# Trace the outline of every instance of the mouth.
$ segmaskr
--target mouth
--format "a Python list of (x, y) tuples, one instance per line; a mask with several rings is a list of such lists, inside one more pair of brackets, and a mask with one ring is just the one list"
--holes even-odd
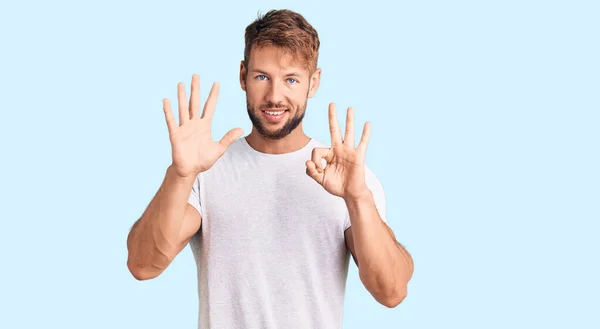
[(262, 112), (265, 117), (269, 122), (276, 123), (280, 122), (282, 118), (286, 116), (289, 111), (290, 110), (277, 110), (273, 109), (275, 110), (262, 110)]

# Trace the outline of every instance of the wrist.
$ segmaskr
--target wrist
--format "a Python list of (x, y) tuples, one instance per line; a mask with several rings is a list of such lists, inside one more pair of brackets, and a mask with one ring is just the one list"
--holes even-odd
[(343, 197), (343, 198), (347, 205), (358, 205), (360, 204), (369, 203), (373, 201), (373, 196), (371, 190), (366, 187), (357, 193), (353, 193), (352, 195), (347, 195)]
[(172, 164), (167, 167), (166, 175), (169, 179), (182, 184), (193, 182), (197, 176), (197, 174), (182, 175), (178, 173), (174, 165)]

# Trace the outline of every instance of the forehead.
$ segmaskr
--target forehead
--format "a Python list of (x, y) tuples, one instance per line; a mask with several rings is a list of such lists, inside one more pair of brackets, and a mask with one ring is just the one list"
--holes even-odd
[(258, 70), (272, 72), (277, 72), (305, 74), (309, 73), (306, 65), (296, 58), (287, 50), (277, 47), (268, 45), (270, 46), (253, 46), (250, 52), (250, 59), (248, 65), (248, 70)]

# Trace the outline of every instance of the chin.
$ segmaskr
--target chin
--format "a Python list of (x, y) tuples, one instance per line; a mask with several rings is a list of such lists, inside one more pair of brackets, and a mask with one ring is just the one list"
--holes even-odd
[(270, 128), (262, 129), (256, 129), (259, 131), (260, 135), (267, 139), (275, 140), (279, 140), (282, 139), (287, 136), (291, 132), (284, 132), (281, 128), (283, 127), (276, 127), (278, 128), (268, 129)]

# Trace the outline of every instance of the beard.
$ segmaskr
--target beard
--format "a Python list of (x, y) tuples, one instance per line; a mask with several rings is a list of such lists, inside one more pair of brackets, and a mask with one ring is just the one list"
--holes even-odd
[[(265, 138), (276, 140), (284, 138), (300, 125), (304, 117), (307, 103), (306, 100), (303, 106), (296, 106), (294, 113), (295, 113), (294, 117), (291, 117), (292, 108), (278, 104), (268, 103), (260, 105), (258, 108), (247, 99), (247, 111), (250, 119), (257, 132)], [(263, 109), (265, 108), (278, 109), (285, 109), (289, 110), (289, 118), (282, 127), (274, 131), (269, 130), (263, 123), (260, 116)]]

